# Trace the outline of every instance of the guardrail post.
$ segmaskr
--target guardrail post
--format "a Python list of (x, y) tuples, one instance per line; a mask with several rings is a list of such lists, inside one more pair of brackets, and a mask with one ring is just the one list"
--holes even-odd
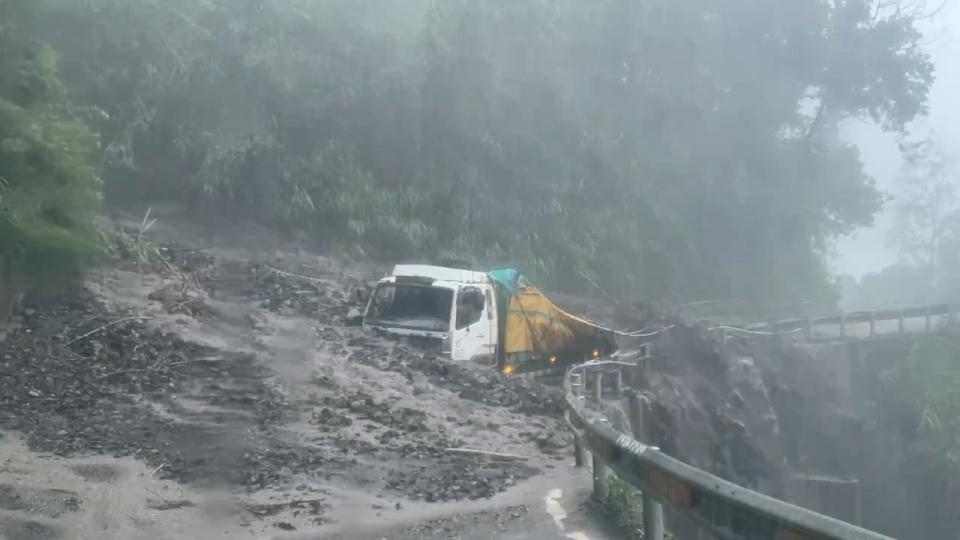
[(644, 417), (643, 412), (643, 399), (637, 391), (630, 389), (626, 393), (628, 408), (628, 418), (633, 436), (638, 441), (643, 442), (643, 434), (645, 428), (643, 424)]
[(932, 327), (932, 307), (928, 306), (925, 310), (925, 332), (930, 334)]
[(869, 336), (874, 338), (875, 332), (876, 316), (876, 312), (871, 311), (870, 315), (869, 328)]
[(902, 309), (899, 314), (898, 323), (898, 332), (901, 334), (905, 333), (904, 332), (904, 314)]
[[(637, 441), (647, 444), (653, 444), (653, 438), (652, 427), (649, 423), (652, 413), (650, 402), (644, 398), (636, 390), (631, 390), (626, 393), (628, 404), (628, 417), (634, 437)], [(644, 534), (644, 539), (657, 540), (663, 540), (664, 530), (662, 505), (650, 496), (642, 494), (642, 511)]]
[(592, 457), (593, 475), (593, 497), (599, 501), (605, 501), (609, 495), (609, 490), (610, 478), (612, 474), (609, 468), (602, 464), (601, 459), (595, 453)]
[(580, 468), (584, 466), (585, 459), (584, 458), (585, 453), (583, 441), (580, 435), (574, 433), (574, 439), (575, 467)]
[[(592, 457), (593, 479), (593, 495), (597, 500), (602, 501), (606, 500), (609, 494), (609, 481), (611, 474), (610, 469), (604, 465), (598, 456), (595, 453)], [(594, 375), (592, 393), (592, 397), (595, 402), (599, 404), (602, 400), (602, 395), (603, 373), (598, 370)]]
[(614, 384), (615, 399), (620, 399), (623, 394), (623, 371), (618, 369), (615, 373)]
[[(663, 508), (661, 504), (652, 497), (645, 494), (642, 497), (642, 515), (645, 540), (663, 540), (664, 534), (664, 523)], [(642, 400), (640, 409), (641, 413), (641, 419), (639, 423), (642, 427), (643, 433), (639, 434), (644, 438), (638, 440), (646, 444), (655, 445), (657, 442), (653, 433), (651, 420), (652, 418), (652, 410), (651, 403), (647, 400)]]
[(839, 321), (840, 329), (839, 327), (840, 333), (840, 337), (845, 339), (846, 335), (846, 314), (844, 313), (840, 315), (840, 323)]

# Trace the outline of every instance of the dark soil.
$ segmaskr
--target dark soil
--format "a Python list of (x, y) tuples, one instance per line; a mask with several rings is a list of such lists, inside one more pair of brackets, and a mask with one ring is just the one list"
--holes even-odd
[[(74, 288), (42, 301), (26, 298), (24, 325), (0, 343), (0, 428), (24, 432), (32, 449), (66, 455), (89, 452), (120, 456), (135, 456), (160, 469), (156, 475), (181, 480), (227, 480), (237, 475), (230, 469), (240, 464), (241, 453), (227, 451), (219, 435), (240, 421), (262, 429), (282, 416), (283, 401), (263, 384), (264, 372), (250, 356), (223, 353), (147, 327), (146, 322), (120, 313), (108, 313), (86, 289)], [(194, 423), (180, 422), (160, 414), (151, 403), (177, 410), (175, 396), (199, 392), (212, 404), (231, 407), (237, 414), (212, 413)], [(227, 383), (244, 396), (226, 403), (208, 391)]]
[(381, 369), (402, 373), (413, 385), (416, 372), (424, 375), (431, 384), (457, 393), (461, 399), (479, 402), (488, 405), (508, 408), (527, 415), (560, 417), (564, 410), (563, 392), (557, 380), (555, 385), (548, 385), (499, 373), (491, 367), (470, 365), (450, 361), (439, 356), (434, 350), (404, 345), (395, 346), (386, 355), (381, 340), (371, 337), (357, 339), (351, 344), (362, 347), (351, 354), (351, 360)]
[[(254, 491), (278, 487), (291, 495), (277, 502), (247, 508), (254, 518), (269, 518), (282, 512), (307, 517), (312, 523), (323, 523), (327, 507), (325, 481), (337, 480), (426, 502), (487, 498), (540, 471), (524, 462), (452, 453), (449, 449), (464, 446), (421, 410), (365, 392), (341, 388), (328, 379), (316, 379), (317, 395), (308, 402), (291, 403), (271, 385), (272, 375), (264, 358), (204, 346), (154, 328), (150, 321), (124, 312), (112, 312), (82, 286), (72, 286), (53, 293), (25, 298), (23, 324), (0, 342), (0, 430), (21, 431), (32, 449), (61, 455), (98, 454), (137, 457), (151, 468), (154, 476), (183, 482), (232, 486)], [(352, 308), (349, 279), (313, 278), (321, 272), (307, 266), (255, 261), (220, 261), (206, 251), (162, 244), (163, 267), (174, 283), (149, 295), (169, 311), (216, 323), (221, 314), (206, 307), (206, 296), (223, 302), (253, 300), (264, 310), (316, 321), (318, 346), (379, 370), (400, 373), (415, 387), (429, 393), (441, 387), (469, 400), (532, 416), (559, 418), (563, 408), (560, 388), (504, 376), (489, 367), (457, 364), (439, 357), (435, 345), (382, 339), (342, 325), (345, 314)], [(525, 435), (546, 453), (554, 454), (569, 445), (569, 438), (533, 432)], [(300, 419), (317, 430), (310, 441), (285, 435), (285, 424)], [(88, 466), (75, 472), (92, 482), (108, 482), (116, 471)], [(34, 524), (6, 522), (5, 534), (19, 536)], [(447, 417), (448, 425), (465, 425), (458, 418)], [(290, 523), (277, 520), (276, 526), (285, 531)], [(370, 436), (357, 438), (357, 428)], [(494, 422), (482, 429), (497, 429)]]

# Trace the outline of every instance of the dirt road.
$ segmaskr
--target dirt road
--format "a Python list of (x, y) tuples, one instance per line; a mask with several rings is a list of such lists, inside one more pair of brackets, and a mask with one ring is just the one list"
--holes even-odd
[[(33, 540), (68, 538), (604, 538), (602, 528), (589, 522), (582, 488), (590, 483), (570, 462), (570, 437), (560, 422), (560, 391), (555, 385), (509, 378), (482, 366), (454, 364), (415, 344), (386, 340), (342, 324), (350, 305), (350, 286), (364, 276), (361, 269), (316, 256), (250, 244), (197, 249), (178, 231), (157, 229), (162, 264), (98, 271), (83, 285), (28, 300), (23, 324), (0, 343), (0, 486), (0, 538)], [(455, 451), (464, 448), (512, 455), (502, 459)]]

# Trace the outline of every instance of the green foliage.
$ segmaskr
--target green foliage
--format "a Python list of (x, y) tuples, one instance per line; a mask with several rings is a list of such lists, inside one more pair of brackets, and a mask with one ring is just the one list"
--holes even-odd
[(460, 0), (281, 1), (113, 0), (36, 0), (43, 14), (30, 28), (63, 53), (63, 73), (77, 99), (103, 109), (100, 127), (106, 146), (103, 173), (114, 200), (186, 200), (206, 211), (232, 212), (310, 234), (318, 242), (389, 260), (453, 256), (483, 265), (516, 264), (545, 285), (589, 290), (584, 274), (614, 293), (667, 302), (715, 298), (782, 303), (833, 299), (823, 260), (828, 239), (869, 223), (882, 202), (855, 151), (835, 136), (839, 120), (867, 116), (894, 131), (923, 111), (932, 65), (918, 47), (919, 35), (907, 15), (867, 0), (715, 3), (699, 0), (681, 2)]
[[(960, 493), (960, 337), (950, 331), (918, 339), (907, 361), (896, 368), (887, 379), (889, 408), (903, 431), (904, 439), (909, 441), (904, 470), (912, 481), (942, 495), (936, 499), (949, 505)], [(932, 507), (939, 503), (931, 501)]]
[(11, 34), (0, 31), (0, 135), (0, 258), (5, 286), (12, 281), (30, 281), (61, 276), (76, 269), (94, 254), (97, 240), (95, 223), (100, 201), (100, 183), (93, 166), (98, 147), (97, 138), (78, 117), (57, 77), (56, 56), (49, 47), (17, 38)]
[(606, 503), (616, 517), (620, 525), (632, 540), (640, 540), (644, 539), (643, 528), (642, 497), (640, 492), (628, 484), (614, 476), (610, 480), (608, 497)]
[[(643, 530), (643, 510), (642, 493), (638, 490), (615, 476), (611, 476), (609, 486), (609, 493), (605, 503), (613, 513), (624, 532), (631, 540), (641, 540), (645, 538)], [(672, 540), (676, 537), (668, 531), (664, 531), (664, 539)]]

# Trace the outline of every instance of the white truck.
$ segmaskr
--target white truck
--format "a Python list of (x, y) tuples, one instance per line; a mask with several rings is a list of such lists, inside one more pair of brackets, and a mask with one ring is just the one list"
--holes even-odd
[(430, 338), (443, 341), (442, 351), (454, 360), (496, 360), (498, 333), (498, 317), (493, 285), (486, 273), (474, 271), (426, 265), (396, 265), (391, 275), (380, 280), (369, 298), (363, 321), (364, 326), (401, 336)]
[(454, 360), (485, 361), (498, 366), (506, 373), (543, 369), (610, 353), (617, 347), (611, 331), (560, 310), (515, 270), (507, 269), (489, 273), (438, 266), (401, 264), (395, 266), (391, 275), (379, 280), (369, 297), (363, 317), (364, 327), (400, 336), (432, 339), (442, 342), (442, 352)]

